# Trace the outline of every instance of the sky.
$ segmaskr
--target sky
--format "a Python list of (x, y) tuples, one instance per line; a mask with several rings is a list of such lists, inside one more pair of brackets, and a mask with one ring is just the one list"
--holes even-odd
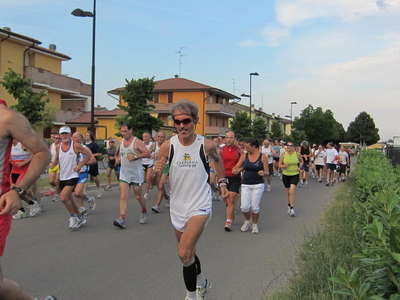
[[(256, 108), (262, 107), (264, 112), (284, 117), (291, 114), (291, 102), (298, 102), (293, 107), (293, 118), (309, 105), (332, 111), (337, 121), (343, 124), (344, 130), (364, 110), (373, 118), (383, 141), (400, 134), (400, 30), (398, 21), (400, 17), (400, 0), (211, 0), (195, 1), (173, 0), (167, 1), (97, 0), (96, 15), (96, 81), (95, 104), (112, 109), (116, 107), (117, 101), (106, 94), (108, 90), (125, 86), (125, 80), (154, 76), (156, 80), (171, 78), (175, 75), (220, 89), (238, 96), (250, 93), (250, 73), (257, 72), (259, 76), (252, 76), (252, 102)], [(12, 31), (40, 40), (45, 48), (52, 44), (57, 44), (57, 51), (70, 56), (71, 60), (63, 63), (62, 73), (87, 83), (91, 83), (92, 31), (93, 18), (78, 18), (69, 14), (76, 8), (93, 12), (93, 0), (0, 0), (1, 12), (0, 27), (10, 27)], [(242, 98), (241, 104), (249, 105), (249, 98)]]

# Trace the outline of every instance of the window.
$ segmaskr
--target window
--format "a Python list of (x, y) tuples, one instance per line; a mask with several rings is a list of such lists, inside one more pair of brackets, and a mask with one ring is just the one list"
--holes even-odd
[(222, 127), (225, 127), (225, 118), (223, 118), (222, 121)]
[(173, 103), (173, 92), (168, 92), (168, 103)]
[(155, 93), (153, 101), (155, 102), (153, 103), (159, 103), (159, 93)]
[(209, 122), (209, 126), (212, 126), (212, 117), (210, 114), (208, 117)]

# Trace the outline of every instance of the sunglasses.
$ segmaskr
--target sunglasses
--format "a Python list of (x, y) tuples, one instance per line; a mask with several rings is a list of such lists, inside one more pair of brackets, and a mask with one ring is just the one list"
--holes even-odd
[(295, 146), (292, 144), (287, 144), (288, 148), (289, 147)]
[(180, 120), (174, 119), (174, 124), (179, 126), (182, 122), (183, 125), (187, 125), (191, 123), (192, 121), (192, 119), (190, 118), (185, 118), (187, 119)]
[(62, 139), (58, 137), (59, 138), (53, 138), (56, 139)]

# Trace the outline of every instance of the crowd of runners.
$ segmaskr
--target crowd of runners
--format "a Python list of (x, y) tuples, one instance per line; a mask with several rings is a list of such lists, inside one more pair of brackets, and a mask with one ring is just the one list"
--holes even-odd
[[(134, 129), (127, 123), (120, 125), (121, 140), (109, 139), (106, 144), (105, 162), (107, 163), (107, 184), (101, 186), (97, 161), (102, 155), (93, 133), (88, 131), (83, 135), (77, 131), (73, 133), (69, 127), (63, 125), (58, 131), (51, 134), (52, 143), (50, 147), (51, 159), (48, 168), (48, 181), (51, 188), (45, 195), (51, 197), (54, 202), (61, 201), (69, 214), (68, 227), (75, 230), (86, 223), (85, 216), (96, 208), (96, 199), (103, 197), (102, 187), (106, 191), (112, 191), (112, 172), (119, 182), (120, 206), (119, 214), (112, 224), (117, 227), (123, 229), (128, 225), (126, 214), (131, 188), (134, 196), (141, 206), (139, 221), (141, 225), (147, 223), (149, 216), (147, 205), (150, 189), (157, 189), (156, 203), (151, 209), (156, 215), (162, 211), (161, 204), (164, 199), (165, 206), (170, 212), (171, 220), (178, 242), (178, 254), (183, 264), (183, 276), (187, 291), (186, 300), (204, 299), (212, 284), (204, 277), (195, 248), (203, 230), (211, 216), (212, 200), (224, 201), (226, 206), (226, 218), (224, 222), (224, 231), (231, 232), (238, 204), (245, 220), (240, 231), (245, 232), (250, 230), (254, 234), (259, 233), (258, 221), (260, 216), (260, 207), (263, 194), (282, 187), (272, 186), (272, 177), (280, 178), (286, 192), (287, 212), (293, 218), (296, 214), (294, 208), (296, 187), (308, 188), (309, 177), (330, 186), (336, 182), (345, 181), (350, 168), (350, 157), (345, 148), (336, 149), (332, 143), (325, 145), (310, 145), (305, 140), (297, 148), (292, 141), (248, 140), (236, 139), (234, 131), (228, 131), (224, 137), (208, 139), (194, 133), (198, 119), (198, 108), (193, 102), (181, 101), (173, 105), (171, 112), (176, 128), (171, 138), (167, 140), (165, 132), (159, 130), (154, 138), (147, 132), (139, 138), (134, 135)], [(11, 172), (10, 179), (13, 187), (18, 191), (20, 183), (28, 172), (30, 164), (36, 152), (14, 139), (11, 148)], [(45, 210), (37, 186), (34, 181), (30, 186), (19, 193), (20, 198), (27, 203), (31, 217)], [(89, 197), (86, 192), (90, 176), (96, 185), (98, 197)], [(13, 220), (29, 216), (22, 205), (13, 215)]]

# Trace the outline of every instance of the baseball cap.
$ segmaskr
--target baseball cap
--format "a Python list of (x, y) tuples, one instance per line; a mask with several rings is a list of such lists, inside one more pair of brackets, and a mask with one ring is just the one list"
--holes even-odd
[(67, 126), (62, 126), (59, 130), (60, 135), (62, 133), (71, 133), (71, 129)]
[(109, 143), (115, 143), (114, 140), (110, 140)]

